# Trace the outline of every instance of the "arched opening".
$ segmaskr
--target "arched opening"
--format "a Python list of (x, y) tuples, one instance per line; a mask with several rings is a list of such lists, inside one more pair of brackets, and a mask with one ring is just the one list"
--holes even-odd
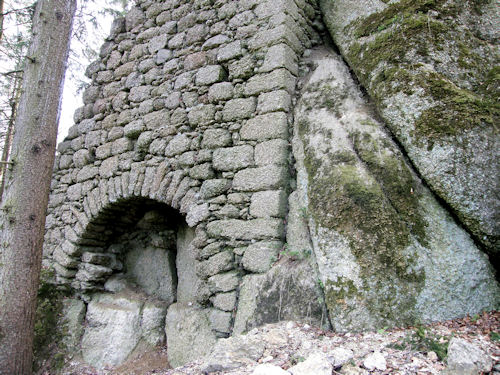
[(117, 202), (103, 210), (95, 220), (89, 224), (80, 242), (82, 252), (80, 266), (75, 278), (87, 303), (86, 322), (81, 342), (82, 356), (86, 362), (97, 367), (120, 364), (133, 354), (161, 344), (165, 343), (165, 317), (169, 306), (176, 301), (188, 302), (194, 301), (196, 289), (200, 281), (196, 275), (196, 265), (195, 248), (191, 245), (194, 238), (194, 229), (188, 227), (184, 219), (178, 212), (167, 205), (157, 201), (141, 198), (132, 198)]

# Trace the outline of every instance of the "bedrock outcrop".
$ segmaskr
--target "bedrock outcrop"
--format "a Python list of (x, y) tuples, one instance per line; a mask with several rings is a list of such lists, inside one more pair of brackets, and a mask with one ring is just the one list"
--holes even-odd
[(499, 151), (498, 122), (499, 117), (498, 48), (500, 13), (495, 1), (409, 0), (394, 1), (364, 0), (354, 2), (346, 0), (320, 0), (325, 22), (343, 56), (371, 97), (389, 129), (401, 144), (425, 181), (436, 194), (445, 201), (466, 228), (487, 250), (495, 264), (499, 262), (499, 210), (498, 189)]
[(321, 47), (313, 50), (310, 60), (311, 72), (305, 78), (295, 110), (295, 123), (293, 147), (297, 170), (298, 195), (308, 218), (310, 235), (332, 327), (337, 331), (356, 330), (446, 319), (485, 309), (495, 309), (500, 293), (486, 255), (479, 250), (469, 235), (450, 215), (418, 177), (396, 144), (388, 134), (350, 75), (348, 68), (332, 49)]

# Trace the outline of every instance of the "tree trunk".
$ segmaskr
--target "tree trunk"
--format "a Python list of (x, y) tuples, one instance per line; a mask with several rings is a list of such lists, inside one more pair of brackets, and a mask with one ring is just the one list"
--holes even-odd
[(13, 92), (10, 101), (11, 112), (7, 127), (2, 153), (0, 161), (0, 202), (1, 204), (5, 183), (5, 172), (8, 168), (8, 162), (10, 153), (12, 134), (13, 136), (14, 124), (21, 93), (22, 75), (17, 73), (14, 79), (14, 83)]
[(2, 40), (3, 34), (4, 15), (4, 0), (0, 0), (0, 41)]
[(17, 116), (11, 154), (12, 164), (5, 175), (6, 186), (0, 210), (0, 375), (17, 375), (32, 374), (32, 352), (34, 320), (41, 262), (46, 210), (54, 158), (61, 96), (73, 18), (76, 6), (76, 0), (39, 0), (35, 13), (33, 31), (33, 38), (29, 51), (24, 76), (23, 90)]

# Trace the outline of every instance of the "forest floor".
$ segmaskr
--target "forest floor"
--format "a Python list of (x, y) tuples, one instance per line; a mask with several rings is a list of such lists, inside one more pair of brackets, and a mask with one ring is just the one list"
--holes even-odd
[[(413, 374), (445, 374), (455, 375), (459, 372), (447, 372), (447, 345), (452, 338), (461, 338), (479, 349), (491, 360), (492, 368), (490, 374), (500, 375), (500, 310), (453, 320), (416, 327), (410, 327), (402, 329), (383, 329), (376, 332), (352, 333), (337, 333), (323, 330), (304, 324), (292, 322), (284, 322), (263, 326), (250, 331), (248, 335), (242, 337), (244, 347), (246, 339), (250, 340), (248, 346), (255, 340), (261, 341), (263, 350), (256, 355), (251, 353), (252, 358), (242, 358), (236, 351), (216, 365), (229, 367), (225, 370), (209, 373), (216, 374), (251, 375), (259, 364), (267, 363), (287, 370), (310, 357), (314, 353), (322, 353), (337, 364), (333, 366), (332, 375), (341, 374), (351, 375), (382, 374), (408, 375)], [(75, 359), (67, 363), (62, 374), (67, 375), (144, 375), (157, 374), (161, 375), (206, 374), (207, 362), (213, 364), (215, 358), (197, 361), (175, 369), (169, 369), (166, 348), (162, 347), (153, 352), (140, 354), (118, 367), (98, 370), (92, 368)], [(381, 365), (379, 360), (378, 367), (373, 368), (368, 359), (375, 354), (383, 357)], [(348, 355), (341, 365), (337, 363), (339, 356)]]

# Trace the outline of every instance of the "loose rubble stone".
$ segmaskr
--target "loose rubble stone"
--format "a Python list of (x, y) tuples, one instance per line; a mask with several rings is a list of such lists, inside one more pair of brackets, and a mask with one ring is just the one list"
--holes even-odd
[(453, 338), (450, 342), (448, 348), (447, 365), (446, 374), (468, 375), (491, 371), (493, 364), (491, 358), (478, 347), (477, 346), (459, 338)]

